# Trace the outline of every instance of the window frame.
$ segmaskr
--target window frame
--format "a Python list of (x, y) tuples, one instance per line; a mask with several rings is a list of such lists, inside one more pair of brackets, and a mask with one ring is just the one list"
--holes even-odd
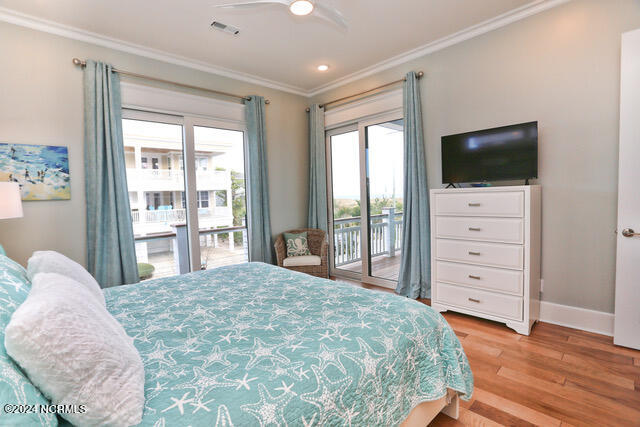
[[(244, 116), (245, 105), (202, 96), (188, 94), (181, 92), (128, 83), (121, 83), (122, 93), (122, 119), (140, 120), (181, 125), (183, 130), (183, 147), (179, 169), (184, 171), (186, 200), (187, 218), (190, 263), (191, 271), (201, 270), (201, 258), (198, 210), (194, 130), (195, 126), (207, 127), (242, 132), (243, 136), (244, 168), (245, 177), (249, 174), (247, 126)], [(248, 233), (251, 222), (249, 179), (245, 183), (246, 217), (246, 225)], [(250, 253), (251, 242), (247, 241), (247, 253)]]

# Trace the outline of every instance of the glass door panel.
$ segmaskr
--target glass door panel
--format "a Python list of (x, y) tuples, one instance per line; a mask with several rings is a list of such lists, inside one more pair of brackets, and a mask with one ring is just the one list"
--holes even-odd
[(329, 139), (331, 171), (332, 221), (333, 226), (331, 239), (333, 246), (333, 266), (335, 271), (359, 276), (362, 272), (361, 245), (361, 233), (360, 190), (359, 132), (357, 130), (331, 135)]
[[(123, 128), (125, 159), (133, 230), (136, 243), (136, 253), (141, 279), (147, 279), (172, 276), (190, 271), (188, 245), (186, 241), (187, 216), (185, 207), (180, 196), (185, 190), (185, 177), (180, 158), (183, 153), (183, 125), (133, 119), (122, 119)], [(168, 162), (169, 157), (174, 161)]]
[(404, 169), (403, 132), (403, 119), (365, 126), (366, 141), (365, 139), (367, 164), (366, 168), (367, 178), (367, 212), (368, 246), (366, 253), (368, 260), (368, 276), (397, 282), (401, 254), (402, 230)]
[(244, 146), (244, 133), (241, 131), (202, 126), (194, 126), (195, 175), (199, 230), (201, 269), (209, 269), (225, 265), (248, 262), (248, 248), (246, 218), (245, 163)]

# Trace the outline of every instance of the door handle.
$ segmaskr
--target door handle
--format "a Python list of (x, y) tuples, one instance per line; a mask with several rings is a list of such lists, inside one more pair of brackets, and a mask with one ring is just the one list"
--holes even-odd
[(636, 233), (633, 229), (627, 228), (622, 231), (622, 235), (625, 237), (629, 237), (640, 236), (640, 233)]

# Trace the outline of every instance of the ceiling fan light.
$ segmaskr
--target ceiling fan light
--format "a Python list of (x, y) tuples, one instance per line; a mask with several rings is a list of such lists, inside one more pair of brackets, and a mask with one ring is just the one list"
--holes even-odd
[(314, 6), (312, 2), (308, 0), (294, 0), (289, 6), (289, 10), (295, 15), (301, 16), (308, 15), (313, 12)]

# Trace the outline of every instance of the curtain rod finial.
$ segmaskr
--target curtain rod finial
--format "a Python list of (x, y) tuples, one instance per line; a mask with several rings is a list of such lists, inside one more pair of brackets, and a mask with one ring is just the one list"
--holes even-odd
[(72, 63), (77, 66), (82, 66), (82, 67), (86, 65), (86, 62), (82, 61), (81, 60), (77, 58), (73, 58)]
[(419, 78), (422, 78), (424, 76), (424, 72), (423, 71), (419, 71), (417, 74), (418, 79)]

